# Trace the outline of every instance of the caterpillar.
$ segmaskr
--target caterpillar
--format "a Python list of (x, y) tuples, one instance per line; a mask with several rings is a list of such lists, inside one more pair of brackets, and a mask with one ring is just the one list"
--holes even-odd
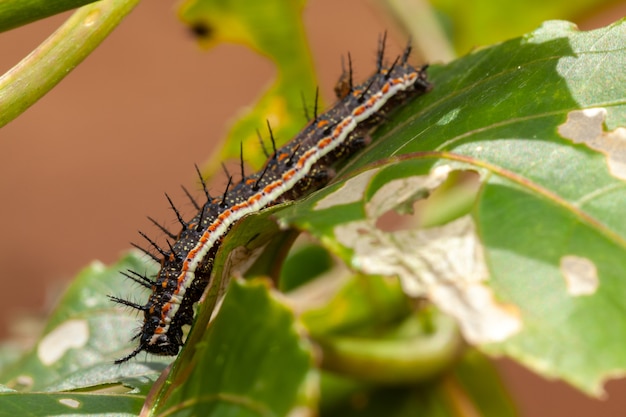
[(160, 270), (154, 279), (130, 270), (124, 275), (150, 290), (151, 294), (146, 304), (139, 304), (122, 298), (108, 296), (115, 302), (143, 312), (144, 319), (141, 331), (132, 338), (140, 343), (130, 354), (114, 361), (118, 364), (128, 361), (142, 351), (159, 355), (176, 355), (183, 344), (183, 326), (192, 324), (193, 306), (201, 297), (210, 280), (215, 256), (224, 238), (234, 224), (246, 215), (285, 201), (295, 200), (325, 185), (333, 175), (332, 167), (367, 144), (367, 133), (384, 120), (386, 114), (409, 100), (428, 92), (433, 86), (427, 81), (426, 66), (416, 68), (407, 63), (411, 48), (410, 44), (389, 66), (384, 63), (386, 35), (380, 39), (376, 60), (376, 72), (361, 84), (353, 85), (351, 60), (348, 71), (344, 70), (336, 89), (338, 100), (331, 108), (321, 114), (317, 114), (317, 102), (314, 116), (299, 134), (282, 147), (277, 148), (268, 123), (273, 153), (266, 152), (268, 159), (262, 169), (254, 174), (246, 175), (243, 170), (243, 155), (241, 180), (233, 185), (232, 176), (228, 175), (228, 183), (222, 196), (211, 196), (201, 175), (198, 171), (206, 200), (201, 206), (187, 193), (198, 212), (191, 220), (185, 221), (168, 196), (166, 196), (182, 228), (178, 234), (172, 233), (155, 221), (149, 218), (173, 243), (168, 240), (168, 249), (162, 248), (144, 234), (140, 233), (160, 256), (137, 246), (160, 264)]

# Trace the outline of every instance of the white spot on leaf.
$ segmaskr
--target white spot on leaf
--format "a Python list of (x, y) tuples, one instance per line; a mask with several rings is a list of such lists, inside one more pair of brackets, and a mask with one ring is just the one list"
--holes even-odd
[(68, 398), (58, 399), (59, 403), (75, 409), (78, 408), (81, 404), (80, 402), (74, 399), (72, 399)]
[(365, 191), (371, 179), (378, 171), (378, 169), (373, 169), (364, 172), (346, 181), (339, 189), (317, 202), (315, 206), (315, 210), (320, 210), (325, 209), (339, 205), (354, 203), (362, 200)]
[(38, 357), (44, 365), (48, 366), (54, 363), (58, 360), (71, 348), (81, 348), (87, 343), (89, 336), (89, 328), (86, 320), (68, 320), (47, 334), (40, 342), (37, 348)]
[(431, 175), (410, 177), (390, 182), (379, 190), (366, 206), (367, 220), (343, 224), (335, 228), (335, 235), (339, 242), (354, 251), (352, 262), (357, 269), (367, 273), (398, 276), (406, 293), (412, 296), (427, 296), (441, 309), (456, 318), (467, 340), (474, 344), (502, 341), (519, 331), (522, 325), (519, 313), (514, 306), (505, 305), (496, 300), (491, 289), (484, 283), (488, 278), (488, 271), (484, 260), (483, 249), (470, 216), (465, 216), (440, 227), (418, 230), (405, 230), (388, 233), (375, 227), (378, 216), (391, 209), (411, 203), (418, 198), (426, 196), (446, 179), (451, 169), (448, 165), (432, 169)]
[(561, 258), (560, 265), (560, 269), (565, 279), (567, 287), (568, 293), (573, 296), (591, 295), (598, 289), (599, 281), (596, 266), (591, 260), (583, 257), (569, 255)]
[(610, 172), (619, 179), (626, 180), (626, 129), (621, 127), (609, 132), (603, 131), (603, 126), (607, 113), (606, 109), (602, 108), (589, 108), (591, 109), (577, 110), (569, 113), (566, 122), (558, 127), (558, 132), (562, 137), (572, 140), (575, 144), (582, 143), (590, 148), (603, 153), (606, 155)]
[(16, 378), (17, 385), (18, 384), (21, 386), (26, 388), (31, 387), (34, 383), (32, 376), (26, 375), (21, 375)]
[(460, 112), (460, 108), (455, 108), (444, 115), (435, 123), (438, 125), (446, 125), (450, 123), (455, 119), (456, 119), (458, 115)]

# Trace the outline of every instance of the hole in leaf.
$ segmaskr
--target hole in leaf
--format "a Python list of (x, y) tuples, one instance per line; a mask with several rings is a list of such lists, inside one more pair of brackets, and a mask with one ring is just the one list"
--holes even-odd
[(376, 227), (385, 232), (394, 232), (411, 229), (418, 227), (430, 227), (445, 224), (468, 213), (472, 206), (480, 185), (480, 177), (478, 172), (466, 170), (464, 171), (452, 171), (444, 182), (437, 188), (431, 191), (426, 190), (413, 196), (413, 201), (402, 202), (393, 209), (386, 212), (377, 219)]
[(194, 37), (203, 39), (207, 39), (212, 36), (214, 31), (209, 25), (204, 22), (195, 22), (190, 26), (190, 30)]

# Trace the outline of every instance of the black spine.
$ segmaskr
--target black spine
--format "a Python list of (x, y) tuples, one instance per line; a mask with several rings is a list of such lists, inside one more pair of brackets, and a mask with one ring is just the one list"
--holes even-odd
[(148, 220), (150, 221), (156, 226), (164, 233), (169, 237), (173, 239), (175, 239), (178, 237), (173, 233), (171, 232), (162, 225), (152, 218), (153, 217), (147, 216)]
[(188, 192), (187, 188), (182, 185), (180, 186), (188, 198), (191, 202), (194, 207), (198, 210), (200, 209), (200, 207), (189, 191)]
[(155, 262), (160, 263), (161, 261), (161, 259), (156, 256), (152, 253), (144, 248), (136, 244), (131, 242), (131, 245), (145, 254), (154, 260)]
[(206, 183), (198, 166), (195, 164), (194, 166), (202, 186), (202, 188), (208, 202), (212, 201), (212, 197), (209, 192)]
[(165, 195), (169, 203), (171, 208), (174, 212), (179, 222), (183, 227), (183, 229), (186, 229), (188, 225), (183, 219), (180, 213), (173, 203), (171, 199), (167, 193), (165, 193)]

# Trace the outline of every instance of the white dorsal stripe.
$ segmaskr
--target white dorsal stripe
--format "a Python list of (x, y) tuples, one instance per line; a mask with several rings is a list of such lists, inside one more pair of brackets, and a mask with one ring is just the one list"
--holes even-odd
[(360, 123), (368, 119), (378, 111), (394, 96), (412, 86), (418, 79), (417, 72), (403, 74), (402, 78), (389, 79), (383, 86), (364, 103), (354, 109), (352, 113), (339, 122), (329, 135), (322, 138), (308, 151), (303, 154), (289, 171), (283, 174), (280, 178), (264, 187), (243, 202), (231, 208), (229, 214), (223, 213), (216, 217), (215, 221), (208, 227), (193, 249), (189, 251), (178, 279), (177, 290), (174, 295), (162, 308), (161, 325), (152, 336), (149, 342), (150, 345), (156, 344), (160, 335), (167, 334), (172, 320), (176, 315), (180, 307), (180, 303), (195, 277), (196, 270), (212, 247), (225, 235), (233, 224), (248, 214), (256, 212), (269, 205), (286, 192), (293, 188), (299, 181), (307, 177), (315, 164), (342, 144)]

